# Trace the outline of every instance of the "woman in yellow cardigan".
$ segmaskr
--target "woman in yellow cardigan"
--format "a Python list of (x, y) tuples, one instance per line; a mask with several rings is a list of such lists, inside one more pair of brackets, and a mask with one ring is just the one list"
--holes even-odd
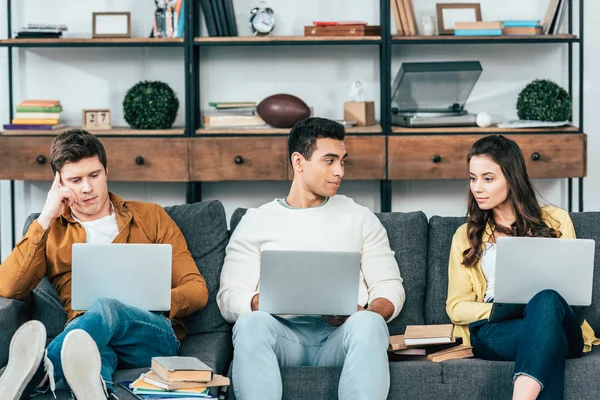
[(475, 357), (491, 360), (515, 361), (513, 399), (563, 399), (565, 358), (579, 357), (600, 342), (587, 322), (580, 326), (574, 312), (556, 291), (544, 290), (533, 297), (525, 308), (524, 318), (492, 323), (488, 322), (494, 296), (495, 252), (496, 238), (500, 236), (526, 236), (560, 238), (575, 238), (574, 228), (567, 211), (554, 207), (541, 207), (527, 173), (522, 152), (516, 143), (500, 135), (491, 135), (478, 140), (473, 146), (467, 158), (470, 172), (470, 193), (468, 197), (468, 222), (457, 229), (453, 238), (449, 262), (449, 284), (446, 310), (455, 327), (455, 335), (463, 338), (465, 344), (472, 344)]

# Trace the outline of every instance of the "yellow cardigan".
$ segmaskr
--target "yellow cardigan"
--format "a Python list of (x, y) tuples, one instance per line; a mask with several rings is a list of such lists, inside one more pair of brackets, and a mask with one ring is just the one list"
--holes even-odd
[[(480, 261), (473, 267), (467, 268), (462, 264), (464, 251), (470, 247), (467, 232), (467, 223), (459, 227), (453, 237), (449, 263), (449, 273), (448, 295), (446, 305), (447, 314), (455, 325), (454, 332), (455, 336), (463, 338), (463, 343), (470, 345), (468, 325), (476, 321), (489, 318), (491, 312), (492, 304), (483, 302), (487, 284)], [(545, 222), (550, 226), (562, 232), (562, 238), (575, 238), (575, 230), (569, 215), (565, 210), (555, 207), (544, 207), (542, 210)], [(592, 345), (600, 345), (600, 340), (595, 337), (594, 332), (590, 325), (585, 320), (582, 326), (585, 353), (591, 351)], [(488, 225), (483, 235), (483, 243), (487, 242), (491, 234), (491, 229)]]

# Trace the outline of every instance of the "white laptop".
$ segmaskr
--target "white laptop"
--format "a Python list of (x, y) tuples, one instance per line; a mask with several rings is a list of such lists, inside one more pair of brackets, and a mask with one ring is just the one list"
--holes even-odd
[(276, 315), (350, 315), (357, 311), (360, 274), (360, 252), (304, 251), (264, 250), (261, 255), (259, 310)]
[(88, 310), (97, 298), (104, 297), (116, 299), (124, 303), (149, 311), (169, 311), (171, 304), (172, 256), (172, 246), (168, 244), (97, 244), (77, 243), (72, 245), (72, 302), (71, 306), (73, 310)]
[(490, 318), (490, 322), (522, 317), (525, 306), (535, 294), (545, 289), (553, 289), (561, 295), (576, 313), (582, 323), (588, 308), (591, 304), (593, 283), (595, 248), (595, 241), (588, 239), (535, 238), (527, 237), (500, 237), (497, 239), (494, 302)]

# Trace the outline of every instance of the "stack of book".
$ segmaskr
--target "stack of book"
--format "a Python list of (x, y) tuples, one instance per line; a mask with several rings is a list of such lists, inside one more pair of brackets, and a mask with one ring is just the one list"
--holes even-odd
[(501, 36), (503, 33), (504, 23), (501, 21), (478, 21), (476, 22), (456, 22), (454, 28), (454, 36)]
[(549, 5), (547, 9), (545, 17), (542, 24), (544, 34), (556, 34), (560, 33), (560, 28), (567, 10), (568, 0), (550, 0)]
[(416, 19), (412, 0), (390, 0), (392, 12), (397, 30), (397, 34), (401, 36), (414, 36), (418, 34)]
[(504, 20), (504, 26), (502, 32), (503, 35), (541, 35), (543, 31), (540, 21), (536, 20)]
[(15, 38), (18, 39), (29, 39), (34, 38), (53, 39), (60, 38), (63, 32), (68, 30), (67, 25), (51, 24), (29, 24), (23, 27), (17, 32)]
[(66, 125), (60, 122), (60, 115), (62, 107), (59, 100), (23, 100), (17, 107), (11, 124), (4, 124), (4, 130), (29, 130), (33, 131), (44, 130), (54, 130), (62, 128)]
[(444, 324), (440, 325), (426, 325), (422, 326), (412, 325), (407, 326), (406, 330), (404, 335), (399, 335), (391, 336), (388, 350), (388, 354), (390, 361), (426, 361), (441, 362), (446, 360), (473, 357), (471, 346), (466, 346), (462, 344), (462, 339), (454, 337), (452, 332), (454, 327), (452, 324)]
[(119, 382), (119, 385), (141, 399), (206, 399), (217, 398), (219, 388), (224, 388), (230, 385), (229, 378), (213, 373), (213, 370), (197, 358), (193, 357), (179, 357), (153, 357), (150, 371), (143, 374), (136, 380)]
[(257, 128), (267, 128), (270, 126), (257, 114), (257, 104), (254, 102), (212, 102), (208, 104), (213, 110), (204, 113), (203, 118), (203, 124), (204, 128), (211, 129), (244, 128), (248, 129)]
[(209, 36), (238, 36), (238, 33), (235, 12), (233, 4), (233, 0), (199, 0)]

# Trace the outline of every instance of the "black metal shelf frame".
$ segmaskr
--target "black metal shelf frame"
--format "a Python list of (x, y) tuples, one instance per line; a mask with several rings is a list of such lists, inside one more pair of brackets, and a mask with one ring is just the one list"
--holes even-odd
[[(583, 133), (583, 112), (584, 98), (583, 94), (584, 58), (584, 0), (578, 0), (578, 35), (574, 37), (538, 38), (506, 38), (498, 39), (472, 38), (457, 40), (449, 40), (437, 37), (430, 39), (421, 38), (417, 40), (391, 36), (391, 12), (388, 0), (379, 0), (381, 32), (381, 38), (373, 40), (323, 40), (231, 41), (195, 41), (195, 37), (200, 37), (200, 9), (197, 2), (191, 1), (186, 8), (186, 16), (185, 37), (183, 42), (162, 42), (158, 43), (138, 42), (107, 42), (95, 43), (91, 42), (39, 43), (1, 43), (0, 47), (6, 47), (8, 52), (8, 101), (10, 120), (13, 116), (13, 48), (69, 47), (183, 47), (184, 51), (185, 100), (186, 126), (185, 137), (198, 137), (195, 132), (200, 126), (200, 50), (204, 47), (229, 46), (369, 46), (379, 46), (381, 128), (386, 140), (386, 175), (388, 167), (387, 142), (392, 130), (391, 121), (391, 78), (392, 46), (406, 46), (439, 44), (450, 45), (481, 44), (518, 44), (525, 43), (548, 44), (566, 44), (568, 48), (568, 92), (573, 95), (573, 86), (575, 51), (572, 45), (577, 45), (579, 104), (579, 130)], [(380, 181), (380, 208), (382, 212), (390, 212), (392, 203), (392, 181), (387, 178)], [(188, 203), (201, 201), (201, 182), (188, 182), (186, 190), (186, 199)], [(12, 240), (13, 246), (16, 241), (14, 183), (11, 179), (10, 189)], [(12, 0), (7, 0), (7, 37), (12, 38)], [(568, 33), (573, 34), (574, 17), (573, 12), (573, 2), (568, 2)], [(578, 177), (578, 209), (583, 212), (583, 177)], [(568, 210), (573, 211), (573, 178), (568, 178)], [(118, 136), (106, 135), (106, 137), (124, 137)], [(166, 137), (182, 137), (178, 136), (166, 135)]]

